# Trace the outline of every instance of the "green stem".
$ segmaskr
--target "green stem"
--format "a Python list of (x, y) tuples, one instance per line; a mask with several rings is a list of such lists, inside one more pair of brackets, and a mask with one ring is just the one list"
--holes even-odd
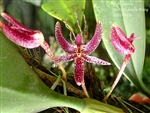
[[(44, 50), (50, 58), (52, 61), (56, 58), (55, 57), (50, 48), (49, 44), (45, 41), (44, 40), (43, 44), (40, 45)], [(66, 72), (62, 65), (58, 62), (55, 62), (55, 63), (59, 68), (62, 72), (63, 73), (62, 78), (66, 81), (67, 81), (66, 74)]]
[(66, 88), (67, 90), (66, 85), (65, 81), (62, 80), (63, 85), (64, 95), (68, 96), (67, 95), (67, 91)]
[(126, 55), (126, 56), (121, 67), (117, 76), (112, 86), (107, 94), (102, 101), (105, 102), (106, 102), (106, 101), (114, 89), (118, 83), (122, 75), (125, 68), (130, 60), (131, 56), (131, 54), (130, 54)]
[(60, 106), (72, 108), (77, 110), (81, 112), (83, 109), (85, 105), (85, 103), (83, 99), (81, 99), (73, 97), (67, 96), (57, 93), (53, 91), (51, 93), (50, 103), (52, 104), (49, 106), (54, 107), (59, 107)]
[(51, 87), (52, 90), (54, 90), (59, 83), (61, 79), (61, 76), (58, 76), (56, 80)]

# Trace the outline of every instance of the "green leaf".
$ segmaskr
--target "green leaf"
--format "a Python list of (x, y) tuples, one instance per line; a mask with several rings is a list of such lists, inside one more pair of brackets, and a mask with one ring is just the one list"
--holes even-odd
[(16, 46), (11, 43), (7, 38), (3, 36), (1, 32), (0, 33), (0, 104), (0, 109), (1, 113), (23, 113), (38, 112), (45, 109), (53, 107), (62, 106), (66, 106), (81, 111), (84, 107), (85, 103), (83, 99), (73, 98), (74, 97), (65, 96), (55, 92), (47, 87), (38, 77), (35, 73), (18, 52)]
[[(33, 7), (34, 8), (32, 4), (25, 2), (21, 0), (12, 0), (12, 1), (7, 3), (5, 8), (5, 12), (6, 12), (13, 17), (15, 17), (16, 20), (20, 22), (29, 27), (31, 27), (35, 21), (35, 19), (33, 19), (33, 15), (34, 16), (33, 14), (36, 12), (33, 11)], [(26, 7), (26, 11), (25, 9)]]
[(40, 6), (42, 1), (43, 0), (33, 0), (35, 1), (31, 0), (24, 0), (22, 1), (28, 2), (36, 6)]
[(49, 2), (42, 4), (42, 7), (44, 11), (45, 11), (52, 16), (59, 20), (64, 21), (65, 21), (70, 28), (72, 30), (76, 32), (76, 33), (80, 31), (79, 30), (77, 26), (77, 22), (75, 16), (74, 12), (75, 13), (77, 14), (79, 23), (81, 24), (83, 15), (83, 12), (85, 8), (85, 0), (70, 0), (72, 1), (64, 0), (60, 0), (58, 1), (54, 0), (50, 0)]
[(54, 25), (55, 27), (55, 19), (44, 11), (42, 8), (38, 8), (37, 12), (40, 24), (42, 24), (39, 26), (43, 28), (41, 28), (43, 33), (50, 34), (54, 34), (55, 32)]
[(146, 41), (145, 32), (145, 25), (144, 8), (144, 4), (143, 0), (136, 1), (134, 0), (127, 1), (121, 0), (110, 1), (110, 0), (103, 1), (101, 0), (93, 0), (94, 11), (96, 18), (97, 22), (99, 19), (102, 23), (103, 27), (103, 36), (102, 38), (106, 48), (111, 58), (117, 67), (120, 68), (121, 64), (122, 64), (125, 57), (126, 56), (122, 55), (115, 50), (110, 42), (109, 43), (110, 37), (110, 33), (111, 25), (114, 23), (120, 27), (125, 33), (127, 36), (128, 37), (132, 34), (130, 33), (135, 33), (135, 37), (136, 36), (141, 38), (137, 40), (135, 40), (133, 44), (135, 45), (136, 51), (132, 56), (132, 58), (130, 62), (127, 66), (124, 72), (124, 74), (139, 90), (145, 94), (145, 95), (150, 96), (150, 92), (143, 83), (142, 78), (142, 73), (144, 60), (145, 54), (145, 39)]
[(109, 113), (113, 113), (113, 112), (117, 113), (121, 113), (124, 111), (123, 110), (114, 106), (110, 105), (88, 98), (80, 99), (73, 97), (66, 96), (55, 92), (47, 87), (38, 77), (35, 73), (18, 52), (17, 50), (18, 48), (4, 36), (3, 36), (1, 32), (0, 33), (0, 84), (0, 107), (1, 113), (25, 113), (38, 112), (44, 110), (48, 108), (61, 106), (68, 107), (75, 109), (83, 113), (92, 113), (93, 111), (97, 113), (100, 113), (105, 111), (109, 111)]

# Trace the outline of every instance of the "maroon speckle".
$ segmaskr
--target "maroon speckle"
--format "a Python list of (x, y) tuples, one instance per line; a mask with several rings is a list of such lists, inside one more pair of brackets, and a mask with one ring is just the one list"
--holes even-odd
[(76, 45), (74, 46), (68, 43), (65, 39), (62, 34), (61, 27), (59, 22), (57, 22), (55, 28), (55, 32), (56, 38), (61, 47), (68, 53), (70, 54), (68, 55), (61, 56), (59, 57), (54, 59), (55, 62), (68, 61), (75, 60), (74, 65), (75, 65), (74, 70), (74, 76), (76, 83), (76, 84), (80, 86), (84, 79), (84, 61), (91, 63), (95, 63), (101, 65), (110, 65), (110, 63), (100, 59), (92, 56), (87, 56), (91, 53), (96, 49), (100, 42), (101, 38), (101, 33), (102, 31), (101, 24), (99, 21), (97, 24), (93, 38), (85, 45), (82, 45), (82, 36), (79, 34), (77, 34), (76, 39)]
[(126, 55), (132, 53), (136, 52), (135, 51), (135, 49), (132, 43), (134, 39), (135, 39), (134, 34), (131, 34), (130, 38), (127, 38), (126, 36), (121, 29), (117, 26), (112, 26), (111, 31), (111, 40), (110, 40), (116, 50), (121, 53)]
[(5, 13), (1, 13), (2, 17), (8, 21), (9, 23), (10, 24), (6, 24), (1, 21), (0, 22), (0, 27), (2, 31), (6, 36), (7, 38), (16, 44), (23, 47), (28, 48), (35, 48), (39, 46), (43, 43), (44, 39), (44, 38), (41, 32), (39, 31), (35, 31), (28, 28), (24, 26), (20, 23), (7, 14)]
[(94, 35), (92, 39), (85, 45), (83, 46), (84, 50), (83, 48), (83, 53), (88, 54), (92, 53), (97, 47), (99, 44), (101, 40), (102, 32), (102, 27), (100, 22), (98, 22), (96, 26)]
[(75, 66), (74, 73), (75, 73), (74, 77), (77, 84), (78, 85), (80, 86), (84, 78), (84, 62), (81, 58), (77, 58), (75, 61)]
[(75, 50), (73, 45), (69, 44), (65, 39), (62, 34), (61, 26), (59, 22), (57, 22), (55, 28), (55, 32), (56, 38), (61, 47), (68, 53), (72, 54), (72, 52), (73, 54)]

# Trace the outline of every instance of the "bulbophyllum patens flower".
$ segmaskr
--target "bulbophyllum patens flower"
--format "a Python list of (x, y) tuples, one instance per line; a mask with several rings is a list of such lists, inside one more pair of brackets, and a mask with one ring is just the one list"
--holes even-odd
[(127, 38), (127, 37), (124, 33), (118, 26), (114, 25), (113, 25), (111, 29), (111, 38), (110, 42), (111, 42), (113, 46), (118, 52), (126, 55), (131, 54), (135, 52), (135, 48), (133, 44), (131, 43), (135, 40), (136, 36), (135, 38), (134, 33), (131, 34), (129, 38)]
[(96, 49), (99, 44), (101, 40), (102, 31), (102, 27), (100, 22), (97, 23), (94, 35), (93, 37), (87, 44), (83, 45), (82, 44), (82, 38), (81, 34), (77, 34), (76, 37), (75, 44), (77, 45), (72, 45), (66, 41), (66, 40), (63, 36), (60, 23), (58, 22), (57, 21), (55, 28), (55, 32), (56, 38), (61, 47), (65, 50), (64, 51), (68, 53), (68, 55), (61, 56), (55, 59), (56, 62), (66, 61), (70, 61), (74, 60), (74, 76), (76, 83), (76, 84), (80, 86), (84, 81), (84, 61), (91, 63), (93, 63), (101, 65), (110, 65), (110, 63), (93, 56), (89, 56), (89, 54), (90, 54)]
[(115, 49), (120, 53), (123, 54), (125, 54), (125, 58), (121, 67), (120, 68), (119, 72), (112, 86), (107, 94), (104, 98), (103, 101), (105, 102), (112, 92), (116, 86), (120, 79), (125, 68), (129, 62), (131, 58), (131, 55), (135, 52), (135, 48), (133, 44), (132, 45), (133, 41), (137, 38), (134, 35), (134, 33), (131, 34), (129, 38), (127, 38), (127, 37), (124, 33), (118, 26), (114, 25), (113, 25), (111, 29), (111, 37), (110, 41)]
[[(33, 30), (28, 28), (17, 21), (12, 17), (9, 15), (5, 13), (1, 13), (1, 15), (4, 19), (8, 21), (8, 24), (7, 24), (2, 21), (0, 21), (0, 28), (6, 37), (13, 42), (18, 45), (29, 49), (39, 47), (39, 46), (42, 47), (51, 59), (53, 62), (55, 58), (55, 57), (52, 52), (48, 43), (44, 40), (44, 36), (43, 36), (42, 32), (41, 32), (38, 30)], [(66, 79), (66, 73), (64, 69), (59, 63), (60, 62), (55, 63), (61, 70), (63, 74), (62, 77), (65, 81)]]
[(0, 21), (0, 27), (3, 33), (5, 34), (7, 38), (16, 44), (23, 47), (28, 48), (35, 48), (39, 46), (44, 43), (44, 38), (43, 34), (39, 31), (33, 30), (26, 27), (17, 21), (7, 14), (5, 13), (1, 13), (1, 16), (9, 22), (8, 24), (4, 23), (5, 22)]

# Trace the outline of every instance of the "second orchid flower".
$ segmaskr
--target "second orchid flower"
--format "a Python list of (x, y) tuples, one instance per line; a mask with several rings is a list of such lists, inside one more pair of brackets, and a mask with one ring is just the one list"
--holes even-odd
[(111, 38), (110, 42), (111, 42), (113, 46), (119, 53), (124, 54), (126, 55), (122, 65), (120, 68), (119, 72), (112, 86), (106, 96), (104, 97), (103, 102), (105, 102), (112, 92), (116, 86), (120, 79), (122, 75), (125, 68), (129, 62), (131, 58), (131, 55), (135, 52), (135, 48), (133, 44), (131, 43), (137, 38), (134, 35), (134, 33), (131, 34), (129, 38), (127, 38), (127, 37), (124, 33), (118, 26), (114, 25), (113, 25), (111, 29)]
[[(12, 17), (9, 15), (5, 13), (1, 13), (1, 16), (8, 21), (8, 24), (7, 24), (2, 21), (0, 21), (0, 28), (7, 38), (13, 42), (18, 45), (29, 49), (39, 47), (39, 46), (42, 47), (51, 59), (53, 62), (55, 58), (55, 57), (52, 52), (48, 43), (44, 40), (44, 36), (43, 36), (42, 32), (41, 32), (37, 30), (33, 30), (28, 28), (17, 21)], [(63, 76), (62, 76), (65, 81), (66, 79), (66, 73), (64, 69), (59, 63), (58, 61), (56, 64), (61, 70), (63, 74)]]

